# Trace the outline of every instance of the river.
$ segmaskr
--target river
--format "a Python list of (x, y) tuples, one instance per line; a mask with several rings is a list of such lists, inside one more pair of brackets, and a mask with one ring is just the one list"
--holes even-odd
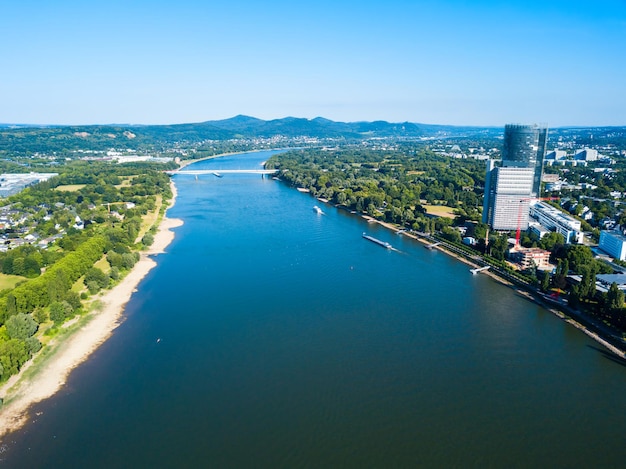
[[(626, 461), (626, 368), (579, 331), (485, 275), (471, 275), (465, 264), (346, 212), (321, 203), (267, 176), (226, 174), (221, 178), (211, 175), (174, 177), (179, 199), (168, 215), (184, 220), (166, 254), (157, 256), (158, 266), (148, 274), (126, 308), (125, 321), (86, 363), (76, 369), (60, 393), (33, 408), (39, 415), (7, 444), (1, 466), (26, 468), (199, 467), (527, 467), (619, 467)], [(195, 163), (193, 169), (257, 169), (273, 152), (258, 152)], [(388, 250), (362, 238), (363, 231), (393, 245), (398, 251)], [(319, 205), (325, 214), (316, 214), (312, 206)]]

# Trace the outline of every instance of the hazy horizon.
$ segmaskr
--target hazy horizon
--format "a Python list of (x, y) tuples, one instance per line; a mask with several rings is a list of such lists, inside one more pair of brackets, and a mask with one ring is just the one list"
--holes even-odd
[(253, 116), (242, 114), (239, 114), (221, 119), (213, 119), (191, 122), (179, 122), (156, 124), (148, 124), (136, 122), (83, 123), (78, 124), (74, 123), (61, 124), (51, 123), (44, 123), (36, 124), (20, 122), (0, 122), (0, 126), (33, 127), (78, 127), (101, 126), (128, 126), (133, 127), (150, 126), (195, 125), (229, 120), (239, 117), (246, 117), (266, 121), (279, 120), (292, 118), (295, 119), (305, 119), (311, 121), (317, 119), (323, 119), (330, 120), (337, 123), (362, 123), (385, 122), (392, 124), (407, 124), (434, 126), (440, 126), (490, 128), (504, 128), (505, 125), (510, 124), (535, 125), (544, 126), (549, 129), (568, 128), (579, 128), (622, 127), (626, 127), (626, 124), (622, 125), (618, 124), (614, 125), (573, 125), (551, 126), (545, 123), (531, 122), (506, 122), (501, 124), (495, 125), (452, 124), (442, 123), (399, 121), (385, 121), (381, 119), (365, 120), (341, 121), (330, 119), (324, 116), (317, 116), (310, 118), (295, 116), (285, 116), (272, 119), (263, 119)]

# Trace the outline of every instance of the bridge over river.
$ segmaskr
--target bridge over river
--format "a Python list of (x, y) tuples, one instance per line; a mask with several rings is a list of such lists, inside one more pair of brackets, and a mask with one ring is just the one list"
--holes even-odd
[(207, 174), (211, 174), (215, 176), (220, 177), (225, 174), (259, 174), (264, 175), (275, 174), (280, 171), (277, 169), (226, 169), (196, 170), (190, 170), (180, 169), (182, 170), (167, 171), (168, 174), (195, 175), (195, 176)]

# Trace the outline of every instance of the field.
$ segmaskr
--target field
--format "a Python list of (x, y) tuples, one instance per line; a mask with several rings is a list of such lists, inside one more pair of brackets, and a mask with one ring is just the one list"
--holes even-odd
[(79, 190), (85, 187), (85, 184), (75, 184), (71, 185), (60, 185), (55, 188), (55, 190), (59, 191), (63, 191), (74, 192)]
[(442, 205), (435, 205), (423, 204), (423, 206), (426, 210), (429, 215), (440, 216), (438, 217), (454, 218), (455, 216), (453, 208)]
[(24, 280), (27, 280), (26, 277), (15, 275), (11, 275), (0, 273), (0, 291), (7, 289), (13, 289), (17, 283)]

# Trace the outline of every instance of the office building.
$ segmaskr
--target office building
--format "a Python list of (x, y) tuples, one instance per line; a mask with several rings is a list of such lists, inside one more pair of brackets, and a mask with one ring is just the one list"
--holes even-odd
[(546, 150), (547, 138), (547, 128), (533, 125), (527, 125), (509, 124), (505, 126), (502, 156), (502, 166), (509, 167), (520, 167), (533, 168), (535, 171), (532, 192), (531, 196), (538, 197), (540, 193), (540, 187), (543, 168), (543, 162)]
[(558, 209), (544, 202), (539, 202), (531, 205), (530, 210), (530, 216), (536, 220), (542, 226), (549, 230), (562, 234), (566, 243), (580, 243), (583, 239), (583, 234), (581, 230), (581, 222)]
[(494, 161), (489, 161), (487, 167), (482, 220), (496, 230), (515, 230), (519, 228), (524, 230), (528, 228), (529, 209), (531, 201), (540, 195), (541, 180), (547, 141), (547, 128), (529, 125), (510, 124), (505, 126), (501, 166), (496, 168)]
[(534, 168), (496, 167), (490, 173), (490, 191), (486, 198), (488, 202), (483, 213), (483, 221), (495, 230), (515, 230), (519, 227), (524, 230), (528, 228), (529, 205), (532, 199), (530, 195), (534, 180)]
[(622, 261), (626, 260), (626, 237), (620, 233), (615, 231), (606, 231), (604, 230), (600, 232), (599, 248), (614, 258)]
[(598, 150), (585, 148), (585, 149), (579, 151), (575, 154), (574, 158), (575, 160), (590, 161), (596, 161), (600, 158), (597, 151)]

